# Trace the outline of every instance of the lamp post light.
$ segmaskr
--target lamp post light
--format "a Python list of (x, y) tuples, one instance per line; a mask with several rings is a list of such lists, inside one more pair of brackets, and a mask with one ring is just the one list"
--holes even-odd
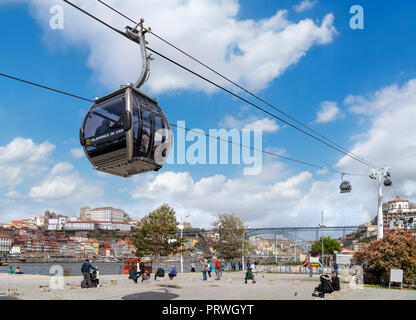
[(321, 229), (321, 238), (322, 254), (322, 263), (324, 266), (324, 243), (323, 239), (324, 241), (323, 234), (323, 228), (326, 227), (323, 222), (323, 219), (324, 211), (321, 211), (321, 224), (319, 224), (319, 226)]
[[(189, 214), (184, 217), (182, 215), (181, 220), (181, 224), (178, 226), (181, 232), (181, 241), (183, 237), (183, 232), (184, 226), (183, 222), (184, 218), (186, 218), (190, 216)], [(183, 273), (183, 260), (182, 245), (181, 246), (181, 251), (180, 255), (181, 263), (181, 273)]]

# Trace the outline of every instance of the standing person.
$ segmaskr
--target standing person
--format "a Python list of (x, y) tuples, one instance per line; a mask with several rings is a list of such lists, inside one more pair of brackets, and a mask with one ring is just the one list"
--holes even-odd
[(142, 277), (142, 281), (145, 276), (146, 276), (145, 271), (145, 265), (143, 261), (140, 261), (138, 264), (138, 278)]
[(216, 278), (215, 280), (220, 280), (220, 265), (218, 257), (216, 260), (215, 266)]
[(238, 262), (238, 265), (239, 271), (242, 271), (242, 263), (240, 262)]
[(95, 268), (89, 263), (89, 259), (86, 259), (81, 268), (81, 271), (84, 277), (84, 280), (86, 284), (86, 288), (92, 287), (91, 286), (91, 276), (90, 271), (91, 269), (96, 270), (96, 268)]
[(247, 261), (246, 268), (247, 270), (250, 269), (250, 265), (251, 267), (250, 261)]
[(195, 272), (195, 265), (192, 261), (191, 266), (191, 272)]
[(213, 269), (213, 268), (212, 264), (210, 260), (208, 260), (208, 268), (207, 273), (208, 271), (208, 275), (211, 279), (211, 273)]
[(247, 280), (252, 280), (253, 283), (256, 283), (255, 280), (254, 274), (253, 274), (251, 269), (249, 268), (248, 267), (245, 277), (245, 283), (247, 283)]
[(309, 277), (312, 277), (313, 276), (312, 267), (311, 263), (309, 262), (308, 266), (309, 270)]
[(129, 271), (129, 279), (131, 279), (137, 284), (138, 277), (137, 276), (138, 273), (135, 268), (132, 267)]
[(203, 281), (206, 281), (207, 279), (207, 277), (208, 265), (206, 261), (203, 261), (202, 263), (202, 267)]

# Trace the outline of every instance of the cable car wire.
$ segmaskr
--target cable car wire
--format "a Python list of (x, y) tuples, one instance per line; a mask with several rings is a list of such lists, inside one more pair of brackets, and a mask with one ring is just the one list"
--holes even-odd
[[(317, 131), (304, 124), (280, 109), (268, 102), (258, 96), (224, 75), (209, 66), (178, 47), (155, 33), (151, 30), (148, 30), (148, 32), (160, 40), (183, 54), (214, 73), (232, 84), (245, 92), (260, 101), (272, 108), (278, 112), (283, 115), (317, 135), (326, 140), (334, 145), (368, 164), (372, 167), (378, 167), (375, 164), (363, 158), (344, 148), (338, 144)], [(109, 5), (101, 0), (96, 0), (99, 2), (131, 22), (137, 25), (137, 22), (127, 16)]]
[[(343, 174), (351, 176), (368, 176), (368, 174), (348, 173), (343, 172), (326, 167), (321, 166), (308, 162), (296, 159), (278, 154), (268, 151), (256, 148), (249, 146), (216, 136), (214, 136), (204, 133), (199, 132), (199, 131), (180, 126), (170, 123), (170, 127), (171, 126), (188, 131), (203, 135), (209, 138), (213, 138), (222, 141), (224, 141), (230, 144), (235, 144), (255, 151), (259, 151), (265, 154), (277, 157), (294, 162), (308, 166), (329, 171), (338, 174)], [(1, 76), (18, 81), (35, 86), (51, 91), (69, 96), (85, 101), (94, 103), (96, 101), (77, 95), (73, 94), (60, 90), (55, 89), (44, 85), (12, 76), (6, 74), (0, 73), (0, 77)]]
[(1, 73), (0, 72), (0, 76), (8, 78), (19, 81), (25, 83), (33, 85), (39, 87), (52, 91), (69, 96), (73, 97), (90, 102), (94, 102), (94, 100), (87, 99), (83, 97), (59, 90), (51, 88), (50, 87), (35, 83), (25, 80), (15, 77)]
[[(299, 131), (324, 144), (336, 150), (353, 159), (354, 159), (371, 168), (375, 168), (372, 165), (336, 147), (313, 135), (300, 128), (285, 120), (270, 112), (248, 100), (214, 82), (192, 70), (171, 59), (155, 50), (147, 46), (147, 50), (148, 50), (156, 54), (166, 60), (189, 72), (222, 90), (239, 99), (259, 110), (282, 122)], [(130, 40), (125, 33), (113, 27), (86, 11), (67, 0), (62, 0), (90, 17)]]

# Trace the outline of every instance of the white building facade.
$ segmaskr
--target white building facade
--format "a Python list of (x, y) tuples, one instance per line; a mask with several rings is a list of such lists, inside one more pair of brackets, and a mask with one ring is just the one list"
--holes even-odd
[(101, 208), (97, 208), (90, 210), (90, 217), (89, 219), (97, 221), (116, 222), (125, 222), (126, 220), (126, 215), (124, 211), (122, 209), (110, 207), (103, 207)]
[(0, 255), (5, 255), (9, 254), (11, 246), (12, 246), (12, 238), (9, 236), (0, 234)]

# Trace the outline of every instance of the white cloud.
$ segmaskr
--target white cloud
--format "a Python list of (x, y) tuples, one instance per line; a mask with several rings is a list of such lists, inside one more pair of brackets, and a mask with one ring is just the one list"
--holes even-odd
[(329, 101), (325, 101), (321, 103), (320, 109), (317, 113), (317, 116), (315, 122), (320, 123), (324, 123), (333, 121), (339, 118), (343, 117), (341, 111), (337, 105), (336, 102)]
[(9, 198), (13, 198), (18, 199), (23, 197), (20, 193), (14, 190), (8, 192), (4, 195)]
[[(116, 8), (132, 17), (145, 17), (145, 23), (150, 25), (153, 31), (233, 79), (254, 90), (259, 90), (265, 88), (288, 68), (297, 63), (314, 46), (330, 43), (336, 33), (333, 23), (335, 17), (330, 13), (323, 17), (320, 24), (310, 19), (291, 21), (287, 18), (288, 11), (280, 10), (270, 17), (260, 20), (238, 20), (240, 5), (238, 0), (189, 0), (183, 1), (157, 0), (145, 2), (138, 5), (136, 0), (113, 2)], [(56, 1), (48, 0), (32, 0), (32, 11), (45, 30), (45, 39), (51, 46), (74, 45), (89, 49), (88, 65), (94, 72), (94, 77), (109, 89), (113, 89), (129, 81), (135, 81), (141, 68), (138, 46), (117, 34), (71, 7), (64, 4), (65, 16), (65, 29), (59, 31), (59, 42), (56, 38), (57, 32), (49, 29), (49, 8)], [(216, 89), (155, 55), (151, 67), (151, 79), (146, 83), (147, 89), (154, 93), (180, 89), (187, 89), (212, 91)], [(76, 4), (123, 31), (127, 21), (96, 1), (79, 0)], [(186, 65), (190, 65), (189, 59), (181, 55), (152, 36), (148, 35), (149, 46)], [(226, 83), (224, 79), (212, 74), (202, 67), (192, 63), (192, 69), (222, 84)]]
[(265, 132), (276, 132), (281, 126), (277, 125), (275, 120), (267, 118), (259, 119), (252, 116), (246, 117), (242, 120), (239, 120), (233, 116), (229, 115), (226, 115), (223, 120), (219, 124), (219, 126), (231, 129), (235, 128), (240, 130), (243, 129), (253, 130), (257, 129), (261, 129)]
[(82, 148), (72, 148), (70, 151), (72, 157), (76, 159), (79, 159), (85, 156), (85, 154)]
[(51, 161), (50, 156), (55, 147), (55, 146), (48, 141), (46, 141), (40, 144), (35, 144), (32, 139), (26, 139), (18, 137), (5, 146), (0, 146), (0, 186), (16, 187), (22, 183), (23, 179), (30, 179), (35, 178), (47, 170), (47, 164)]
[(96, 184), (81, 177), (71, 164), (62, 162), (55, 165), (50, 172), (50, 174), (46, 176), (41, 183), (30, 188), (29, 197), (39, 202), (50, 201), (57, 201), (60, 203), (70, 203), (79, 202), (83, 200), (90, 201), (103, 195), (103, 190)]
[(318, 0), (302, 0), (301, 2), (296, 5), (293, 6), (294, 10), (297, 12), (301, 12), (312, 9), (314, 7), (318, 4)]

